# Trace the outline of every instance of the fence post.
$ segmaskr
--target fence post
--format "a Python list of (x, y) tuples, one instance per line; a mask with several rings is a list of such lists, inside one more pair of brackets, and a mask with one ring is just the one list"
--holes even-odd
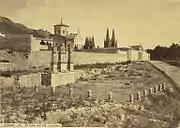
[(88, 98), (92, 98), (92, 91), (90, 90), (88, 90)]
[(157, 93), (157, 86), (155, 84), (154, 89), (154, 93)]
[(112, 92), (109, 92), (108, 95), (108, 100), (111, 101), (112, 101)]
[(134, 102), (134, 98), (133, 94), (130, 94), (130, 102), (133, 103)]
[(158, 91), (162, 91), (162, 84), (159, 84), (158, 87)]
[(166, 86), (165, 88), (166, 84), (164, 83), (162, 83), (162, 90), (165, 90)]
[(141, 101), (139, 100), (141, 100), (141, 93), (139, 92), (137, 92), (137, 100)]
[(143, 90), (143, 96), (146, 97), (147, 95), (147, 91), (145, 90)]
[(73, 88), (71, 86), (69, 89), (69, 96), (73, 96)]
[(149, 94), (152, 94), (152, 88), (149, 88)]

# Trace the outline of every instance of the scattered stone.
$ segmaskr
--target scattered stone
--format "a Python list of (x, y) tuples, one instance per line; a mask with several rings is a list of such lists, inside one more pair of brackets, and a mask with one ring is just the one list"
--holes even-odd
[(174, 92), (174, 89), (172, 88), (168, 88), (168, 91), (172, 93)]

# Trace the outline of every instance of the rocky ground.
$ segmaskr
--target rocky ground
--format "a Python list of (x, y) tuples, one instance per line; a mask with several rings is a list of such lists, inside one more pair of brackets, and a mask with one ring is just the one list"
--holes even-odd
[[(142, 62), (136, 63), (113, 64), (89, 65), (80, 66), (81, 68), (85, 71), (80, 80), (73, 85), (65, 86), (60, 87), (54, 95), (45, 95), (35, 92), (34, 89), (22, 88), (14, 90), (7, 88), (1, 89), (1, 111), (1, 122), (10, 122), (39, 123), (60, 123), (64, 126), (106, 126), (110, 128), (176, 128), (180, 120), (180, 94), (174, 87), (168, 84), (172, 84), (163, 74), (151, 66), (151, 64)], [(163, 82), (166, 83), (166, 90), (150, 95), (140, 101), (136, 101), (133, 103), (128, 102), (129, 100), (129, 94), (134, 94), (138, 91), (142, 91), (143, 90)], [(68, 96), (68, 92), (69, 86), (74, 87), (74, 96), (72, 97)], [(113, 96), (113, 101), (108, 101), (107, 96), (108, 92), (112, 92)], [(87, 91), (92, 89), (92, 99), (87, 99)], [(76, 67), (78, 70), (80, 67)]]

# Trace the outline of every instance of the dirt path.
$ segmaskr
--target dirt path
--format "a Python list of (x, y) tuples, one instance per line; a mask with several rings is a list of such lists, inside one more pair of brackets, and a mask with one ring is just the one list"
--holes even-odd
[(165, 73), (168, 77), (172, 79), (172, 80), (175, 84), (177, 88), (179, 91), (180, 93), (180, 68), (178, 67), (176, 67), (161, 61), (151, 61), (150, 63), (152, 64), (157, 68)]

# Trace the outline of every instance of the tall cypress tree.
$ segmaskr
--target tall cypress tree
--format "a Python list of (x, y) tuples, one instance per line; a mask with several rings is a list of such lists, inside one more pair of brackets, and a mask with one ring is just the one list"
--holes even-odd
[(85, 39), (84, 49), (88, 49), (89, 45), (89, 42), (87, 36)]

